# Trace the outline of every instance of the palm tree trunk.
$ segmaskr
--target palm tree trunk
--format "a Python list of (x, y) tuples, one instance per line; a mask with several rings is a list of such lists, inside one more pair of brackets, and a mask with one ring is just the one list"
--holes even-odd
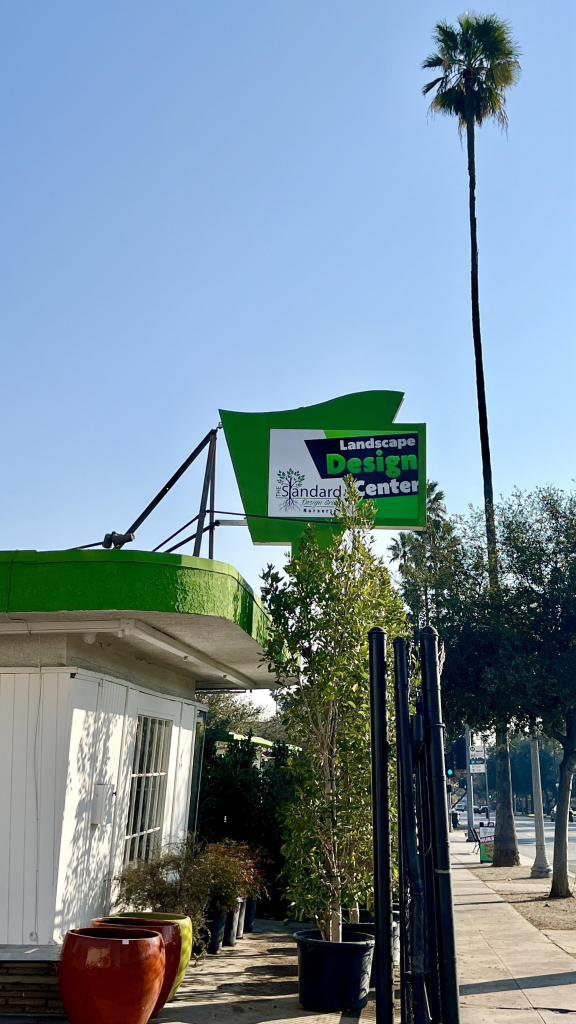
[(481, 335), (479, 301), (478, 251), (477, 238), (476, 203), (475, 135), (474, 118), (471, 114), (467, 120), (467, 145), (469, 184), (469, 201), (471, 260), (471, 291), (473, 336), (482, 463), (489, 577), (491, 589), (496, 592), (498, 588), (498, 565), (495, 524), (493, 487), (490, 450)]
[[(489, 583), (492, 596), (497, 599), (499, 593), (498, 560), (494, 508), (494, 500), (482, 347), (480, 322), (478, 256), (476, 204), (475, 131), (474, 114), (470, 111), (467, 118), (467, 147), (469, 182), (469, 202), (471, 261), (471, 287), (472, 321), (483, 479)], [(519, 863), (518, 849), (513, 816), (511, 776), (508, 740), (499, 743), (497, 738), (499, 772), (497, 769), (497, 804), (502, 823), (499, 828), (497, 816), (494, 850), (494, 863), (502, 867)]]
[(496, 777), (497, 799), (493, 866), (498, 867), (508, 867), (520, 864), (518, 846), (514, 823), (510, 761), (509, 752), (508, 735), (506, 731), (496, 730)]

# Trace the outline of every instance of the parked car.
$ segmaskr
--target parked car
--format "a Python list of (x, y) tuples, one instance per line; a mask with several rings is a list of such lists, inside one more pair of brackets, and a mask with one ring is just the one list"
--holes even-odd
[[(552, 808), (549, 816), (551, 821), (554, 822), (556, 818), (556, 804)], [(571, 807), (569, 810), (569, 822), (574, 822), (574, 813)]]

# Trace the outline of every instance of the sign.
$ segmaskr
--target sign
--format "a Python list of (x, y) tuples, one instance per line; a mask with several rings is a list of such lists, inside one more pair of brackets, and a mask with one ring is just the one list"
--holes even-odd
[(479, 841), (480, 863), (492, 862), (494, 855), (494, 824), (478, 828)]
[(486, 764), (477, 764), (479, 763), (474, 764), (470, 763), (470, 774), (482, 774), (486, 772)]
[(426, 522), (426, 503), (425, 426), (421, 424), (398, 424), (394, 422), (403, 398), (400, 392), (370, 391), (341, 397), (318, 405), (271, 413), (241, 413), (221, 410), (220, 414), (253, 543), (295, 543), (307, 522), (319, 523), (319, 531), (329, 537), (338, 524), (331, 524), (338, 501), (344, 494), (344, 477), (352, 475), (359, 495), (373, 500), (376, 508), (375, 528), (424, 529)]

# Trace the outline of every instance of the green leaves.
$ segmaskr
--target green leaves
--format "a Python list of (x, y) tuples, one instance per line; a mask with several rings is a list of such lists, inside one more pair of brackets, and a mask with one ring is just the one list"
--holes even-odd
[(391, 637), (407, 632), (400, 596), (394, 591), (386, 565), (372, 552), (373, 503), (359, 498), (351, 478), (347, 479), (345, 496), (336, 512), (344, 527), (327, 548), (320, 547), (314, 528), (309, 526), (282, 576), (269, 566), (263, 576), (263, 598), (271, 618), (266, 658), (281, 687), (288, 735), (303, 749), (301, 755), (292, 755), (287, 766), (295, 781), (297, 798), (282, 809), (286, 841), (283, 848), (289, 885), (288, 892), (296, 917), (316, 920), (323, 929), (331, 906), (370, 902), (373, 888), (370, 776), (370, 713), (367, 634), (372, 625), (383, 625)]
[(494, 15), (479, 15), (467, 13), (458, 18), (457, 28), (443, 21), (437, 23), (432, 37), (439, 48), (422, 62), (423, 69), (442, 68), (444, 74), (423, 86), (423, 94), (428, 95), (433, 89), (437, 90), (430, 106), (430, 112), (457, 116), (460, 129), (479, 125), (493, 116), (503, 128), (507, 125), (505, 106), (505, 91), (517, 83), (520, 74), (519, 49), (513, 38), (510, 24)]

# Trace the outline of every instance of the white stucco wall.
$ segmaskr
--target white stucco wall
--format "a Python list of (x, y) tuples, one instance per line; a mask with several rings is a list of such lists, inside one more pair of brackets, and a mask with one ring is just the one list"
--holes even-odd
[[(87, 925), (91, 917), (108, 912), (111, 881), (122, 865), (134, 745), (138, 715), (146, 714), (171, 720), (172, 726), (162, 840), (183, 838), (186, 834), (197, 704), (140, 688), (125, 681), (86, 670), (60, 669), (0, 669), (0, 819), (4, 836), (0, 845), (0, 943), (60, 942), (69, 928)], [(101, 825), (92, 824), (92, 802), (96, 786), (104, 785), (105, 811)]]

